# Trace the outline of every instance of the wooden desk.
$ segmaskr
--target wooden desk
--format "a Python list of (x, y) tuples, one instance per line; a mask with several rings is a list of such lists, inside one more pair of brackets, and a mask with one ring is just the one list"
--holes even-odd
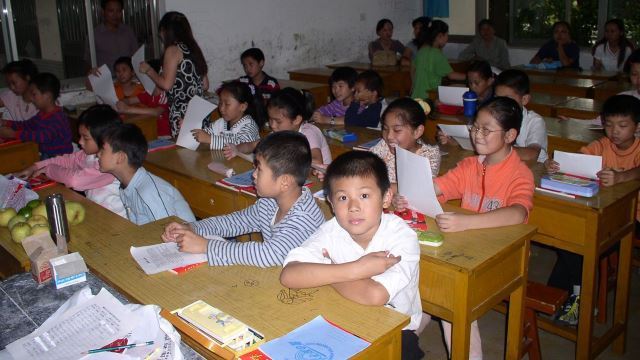
[(523, 71), (529, 75), (544, 76), (556, 78), (561, 77), (583, 79), (606, 80), (610, 80), (618, 78), (619, 74), (614, 71), (594, 71), (590, 69), (584, 69), (580, 70), (576, 69), (570, 69), (550, 70), (529, 68), (524, 65), (519, 65), (511, 67)]
[(594, 87), (594, 99), (604, 101), (610, 97), (624, 91), (632, 90), (632, 86), (630, 82), (625, 80), (618, 80), (616, 81), (607, 81), (599, 84)]
[(30, 166), (35, 162), (40, 160), (38, 144), (31, 142), (21, 142), (23, 143), (12, 144), (8, 144), (4, 146), (0, 146), (0, 174), (7, 174), (20, 171)]
[[(145, 115), (121, 115), (123, 122), (137, 125), (142, 131), (147, 141), (151, 141), (158, 138), (157, 127), (157, 117)], [(78, 119), (81, 113), (76, 111), (77, 112), (66, 112), (69, 118), (73, 136), (73, 141), (77, 143), (79, 139), (78, 128)]]
[(369, 63), (357, 62), (345, 62), (343, 63), (339, 63), (327, 65), (328, 68), (333, 69), (344, 66), (348, 66), (353, 68), (359, 72), (367, 70), (373, 70), (377, 72), (383, 77), (385, 92), (388, 91), (401, 97), (410, 95), (412, 81), (409, 67), (397, 65), (395, 66), (373, 66)]
[(593, 98), (593, 90), (594, 86), (605, 81), (603, 80), (583, 79), (563, 77), (552, 77), (537, 75), (530, 75), (531, 91), (563, 96), (572, 96), (586, 98)]
[(589, 120), (596, 119), (599, 115), (602, 107), (603, 101), (584, 98), (574, 98), (562, 104), (557, 105), (556, 110), (556, 116), (563, 116), (580, 119)]
[(327, 82), (321, 83), (301, 81), (292, 80), (284, 79), (278, 79), (279, 84), (281, 88), (290, 87), (301, 90), (305, 90), (310, 92), (314, 97), (316, 107), (328, 104), (331, 94), (329, 86)]
[(563, 95), (554, 95), (546, 93), (537, 92), (533, 92), (531, 95), (531, 99), (526, 106), (527, 109), (534, 111), (542, 116), (556, 116), (556, 107), (574, 98), (574, 97)]

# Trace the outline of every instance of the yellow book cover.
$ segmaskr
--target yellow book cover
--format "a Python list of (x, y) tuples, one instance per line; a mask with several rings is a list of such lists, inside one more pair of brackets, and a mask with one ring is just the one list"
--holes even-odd
[(235, 339), (248, 331), (248, 326), (231, 316), (208, 304), (201, 300), (199, 300), (179, 310), (178, 315), (182, 318), (195, 326), (222, 344), (227, 345)]

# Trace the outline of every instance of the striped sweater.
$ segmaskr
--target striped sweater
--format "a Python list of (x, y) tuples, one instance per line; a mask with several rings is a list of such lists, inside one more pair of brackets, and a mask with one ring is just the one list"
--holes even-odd
[(49, 158), (57, 155), (71, 153), (73, 152), (72, 141), (72, 136), (69, 119), (64, 111), (60, 107), (56, 107), (54, 111), (47, 113), (40, 111), (30, 119), (25, 121), (7, 121), (7, 124), (16, 131), (16, 138), (22, 141), (29, 141), (38, 143), (40, 152), (43, 159)]
[(214, 217), (191, 223), (192, 227), (196, 233), (202, 236), (213, 235), (224, 237), (232, 237), (255, 232), (261, 232), (263, 241), (240, 242), (216, 239), (209, 240), (207, 252), (208, 261), (210, 265), (248, 265), (261, 267), (280, 266), (290, 250), (299, 246), (325, 222), (324, 216), (315, 201), (311, 193), (307, 188), (303, 187), (301, 195), (288, 212), (278, 224), (272, 224), (279, 208), (274, 198), (260, 198), (252, 205), (242, 210), (226, 215)]
[(252, 142), (260, 139), (258, 126), (250, 115), (245, 115), (232, 126), (231, 129), (227, 130), (228, 122), (221, 118), (217, 120), (209, 127), (203, 130), (211, 135), (210, 149), (215, 150), (220, 150), (227, 144), (232, 144), (236, 145), (241, 143)]

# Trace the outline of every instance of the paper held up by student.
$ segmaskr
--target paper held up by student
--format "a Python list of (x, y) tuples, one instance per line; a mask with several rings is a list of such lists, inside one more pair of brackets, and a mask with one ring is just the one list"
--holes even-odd
[(468, 91), (469, 91), (469, 87), (449, 86), (438, 86), (438, 98), (441, 103), (448, 105), (463, 106), (463, 94)]
[(132, 55), (132, 65), (136, 75), (138, 79), (141, 83), (148, 94), (152, 96), (155, 86), (156, 86), (152, 79), (147, 75), (139, 71), (140, 63), (145, 61), (145, 46), (144, 44)]
[(428, 158), (420, 156), (396, 146), (396, 164), (398, 187), (399, 193), (408, 199), (409, 207), (428, 216), (433, 218), (437, 215), (443, 213), (442, 208), (436, 197), (433, 183), (431, 167)]
[(189, 102), (176, 143), (178, 145), (188, 149), (195, 150), (198, 148), (199, 144), (194, 138), (191, 131), (195, 129), (200, 129), (202, 126), (202, 120), (217, 108), (217, 106), (198, 96), (194, 96)]
[(180, 252), (175, 242), (167, 242), (148, 246), (136, 247), (131, 246), (130, 250), (131, 254), (138, 264), (147, 275), (151, 275), (172, 269), (186, 266), (198, 263), (206, 262), (207, 258), (206, 254), (193, 254)]
[(458, 143), (463, 149), (473, 151), (474, 149), (470, 139), (469, 128), (465, 125), (458, 125), (442, 124), (437, 125), (446, 135), (451, 137), (458, 142)]
[(565, 152), (556, 150), (554, 153), (554, 161), (558, 162), (559, 166), (559, 171), (566, 174), (588, 178), (593, 179), (597, 179), (597, 173), (602, 170), (602, 157), (600, 156), (589, 155)]
[(111, 106), (112, 106), (114, 109), (118, 100), (115, 90), (111, 72), (110, 71), (106, 64), (97, 69), (101, 74), (98, 76), (92, 74), (88, 76), (90, 82), (94, 93), (102, 102)]

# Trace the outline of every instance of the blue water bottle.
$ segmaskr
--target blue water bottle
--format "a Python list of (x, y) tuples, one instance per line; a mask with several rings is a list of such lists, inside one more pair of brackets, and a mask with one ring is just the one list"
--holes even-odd
[(468, 91), (463, 94), (464, 116), (467, 117), (474, 117), (477, 111), (477, 94), (473, 91)]

